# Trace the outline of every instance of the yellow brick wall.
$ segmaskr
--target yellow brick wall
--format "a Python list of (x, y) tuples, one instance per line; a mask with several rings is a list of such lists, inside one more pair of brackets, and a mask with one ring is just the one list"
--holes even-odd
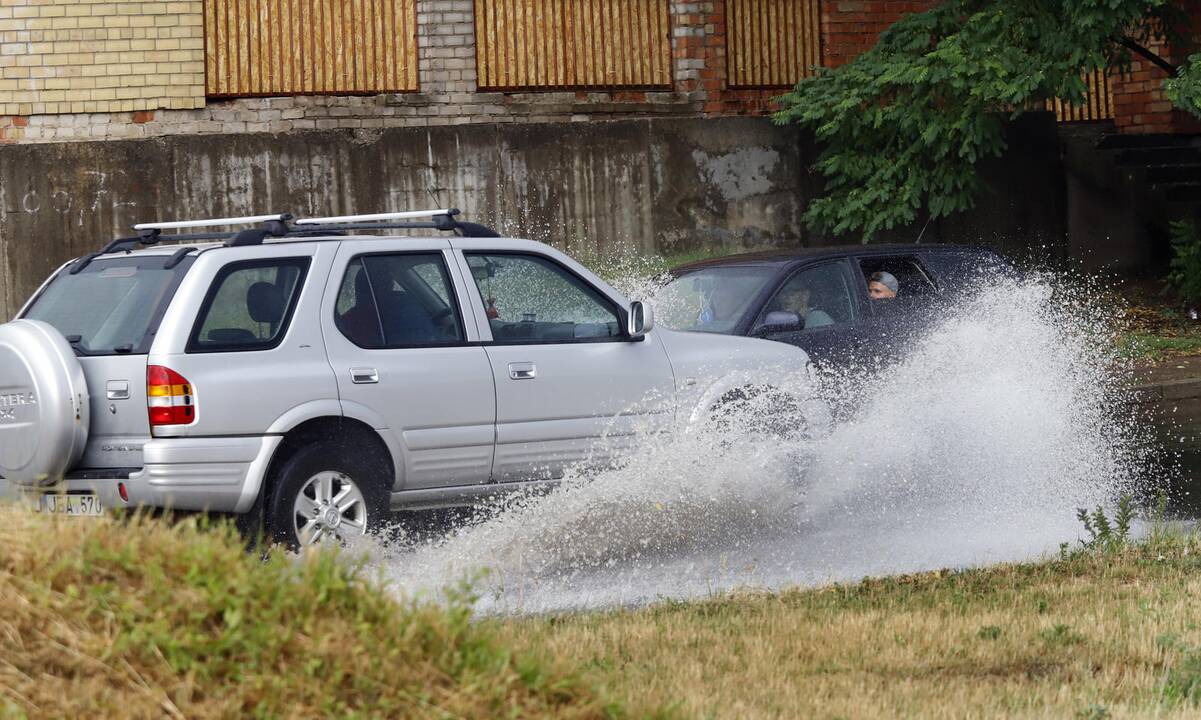
[(22, 116), (61, 113), (94, 113), (204, 107), (205, 85), (203, 3), (137, 0), (0, 0), (0, 115)]

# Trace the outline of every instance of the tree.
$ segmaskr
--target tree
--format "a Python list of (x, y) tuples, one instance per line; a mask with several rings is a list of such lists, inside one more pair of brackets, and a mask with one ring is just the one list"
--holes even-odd
[(1135, 55), (1154, 62), (1173, 76), (1166, 90), (1175, 104), (1201, 116), (1201, 54), (1178, 69), (1147, 49), (1153, 39), (1180, 42), (1188, 18), (1179, 7), (1164, 0), (948, 0), (928, 11), (907, 15), (881, 34), (877, 46), (838, 69), (822, 69), (778, 99), (782, 107), (772, 118), (779, 124), (796, 123), (813, 129), (824, 148), (815, 166), (826, 177), (826, 195), (812, 202), (805, 217), (810, 227), (838, 234), (859, 232), (866, 242), (879, 231), (913, 223), (923, 207), (933, 219), (972, 207), (979, 185), (975, 165), (982, 158), (999, 155), (1005, 150), (1004, 121), (1055, 98), (1082, 103), (1087, 87), (1083, 76), (1103, 67), (1127, 68)]

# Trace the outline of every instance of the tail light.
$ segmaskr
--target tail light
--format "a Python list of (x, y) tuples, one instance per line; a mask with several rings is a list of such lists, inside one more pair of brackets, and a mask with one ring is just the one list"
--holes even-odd
[(154, 427), (191, 424), (196, 417), (192, 389), (187, 379), (165, 366), (149, 365), (147, 372), (147, 400), (150, 426)]

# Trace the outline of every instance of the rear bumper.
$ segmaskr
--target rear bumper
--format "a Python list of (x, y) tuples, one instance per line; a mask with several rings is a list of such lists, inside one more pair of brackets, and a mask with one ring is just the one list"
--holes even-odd
[[(96, 494), (107, 508), (149, 507), (243, 513), (249, 510), (258, 494), (272, 456), (283, 436), (254, 436), (250, 437), (172, 438), (150, 440), (143, 447), (144, 466), (139, 469), (86, 470), (69, 473), (61, 489), (69, 493), (88, 492)], [(122, 499), (119, 487), (123, 483), (129, 500)]]

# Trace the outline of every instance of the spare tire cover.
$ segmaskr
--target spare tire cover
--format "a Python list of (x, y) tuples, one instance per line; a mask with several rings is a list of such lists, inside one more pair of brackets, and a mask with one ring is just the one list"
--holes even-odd
[(0, 475), (11, 481), (27, 484), (57, 481), (78, 461), (86, 445), (89, 427), (89, 396), (83, 369), (66, 339), (52, 326), (42, 321), (17, 320), (0, 325)]

